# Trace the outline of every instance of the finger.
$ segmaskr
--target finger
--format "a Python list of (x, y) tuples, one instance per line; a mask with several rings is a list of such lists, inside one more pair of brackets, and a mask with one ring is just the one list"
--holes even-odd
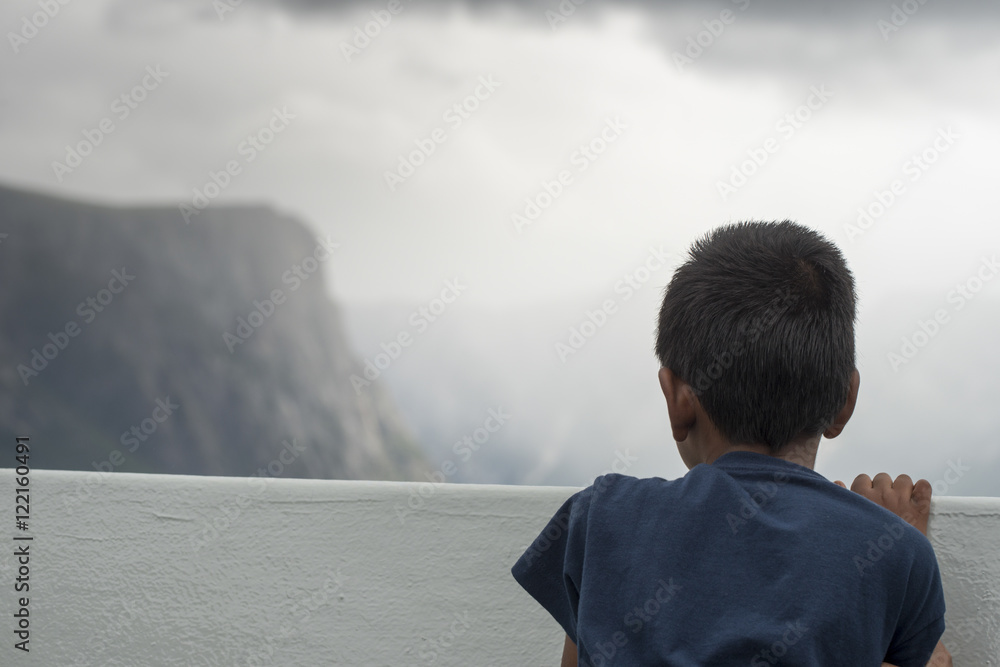
[(872, 480), (865, 474), (860, 474), (855, 479), (851, 486), (851, 490), (864, 495), (865, 492), (870, 492), (872, 489)]
[(913, 481), (907, 474), (898, 475), (892, 485), (892, 489), (899, 492), (900, 497), (905, 501), (910, 499), (913, 488)]
[(883, 491), (889, 491), (892, 487), (892, 479), (890, 475), (884, 472), (880, 472), (872, 479), (872, 488)]
[(930, 502), (932, 494), (932, 485), (925, 479), (919, 479), (914, 485), (911, 497), (911, 502), (917, 506), (921, 510), (929, 509)]
[(843, 481), (839, 481), (841, 480), (836, 480), (834, 483), (839, 486), (846, 489), (847, 488)]

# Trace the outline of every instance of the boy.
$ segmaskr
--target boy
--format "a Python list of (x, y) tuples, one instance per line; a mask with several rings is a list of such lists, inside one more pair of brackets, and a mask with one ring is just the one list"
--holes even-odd
[(606, 474), (568, 499), (512, 569), (513, 576), (567, 632), (563, 665), (716, 665), (811, 665), (924, 667), (943, 633), (945, 607), (939, 571), (932, 547), (920, 530), (876, 502), (926, 522), (931, 485), (880, 474), (864, 488), (864, 475), (854, 482), (855, 494), (813, 471), (819, 439), (837, 437), (853, 414), (859, 385), (854, 336), (856, 294), (853, 277), (838, 249), (818, 233), (789, 221), (741, 223), (718, 228), (696, 242), (666, 288), (659, 316), (656, 351), (672, 434), (689, 473), (673, 481)]

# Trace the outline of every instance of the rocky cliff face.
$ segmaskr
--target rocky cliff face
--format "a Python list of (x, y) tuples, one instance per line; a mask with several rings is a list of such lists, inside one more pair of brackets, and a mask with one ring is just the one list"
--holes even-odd
[(362, 370), (348, 348), (337, 309), (325, 293), (323, 269), (337, 259), (336, 239), (317, 239), (301, 224), (266, 207), (208, 208), (186, 225), (177, 208), (114, 208), (57, 199), (0, 187), (0, 442), (12, 442), (16, 435), (31, 436), (34, 466), (50, 468), (221, 475), (263, 474), (323, 478), (414, 479), (423, 468), (423, 457), (388, 399), (375, 384), (357, 393), (349, 378)]

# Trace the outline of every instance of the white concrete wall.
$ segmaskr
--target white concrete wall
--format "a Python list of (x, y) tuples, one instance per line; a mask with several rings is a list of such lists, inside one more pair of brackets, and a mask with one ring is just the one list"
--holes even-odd
[[(0, 559), (0, 664), (52, 666), (341, 665), (483, 665), (558, 666), (563, 632), (509, 577), (510, 566), (573, 488), (419, 484), (274, 479), (254, 482), (238, 478), (34, 471), (31, 476), (31, 519), (28, 534), (14, 531), (13, 470), (0, 470), (4, 545)], [(1000, 665), (1000, 499), (939, 498), (934, 501), (930, 532), (944, 572), (949, 628), (945, 638), (960, 666)], [(35, 536), (31, 545), (30, 654), (14, 650), (13, 534)]]

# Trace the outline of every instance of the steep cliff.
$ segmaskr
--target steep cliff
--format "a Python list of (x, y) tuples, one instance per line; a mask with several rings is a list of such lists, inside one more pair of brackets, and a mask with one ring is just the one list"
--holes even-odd
[(414, 479), (424, 467), (423, 457), (391, 403), (376, 384), (356, 393), (349, 376), (362, 370), (348, 347), (337, 309), (325, 291), (323, 271), (343, 251), (333, 239), (315, 238), (301, 223), (265, 207), (209, 207), (187, 224), (176, 207), (122, 208), (86, 204), (0, 187), (0, 442), (12, 442), (15, 434), (32, 437), (34, 466), (47, 468), (225, 475), (263, 474), (320, 478)]

